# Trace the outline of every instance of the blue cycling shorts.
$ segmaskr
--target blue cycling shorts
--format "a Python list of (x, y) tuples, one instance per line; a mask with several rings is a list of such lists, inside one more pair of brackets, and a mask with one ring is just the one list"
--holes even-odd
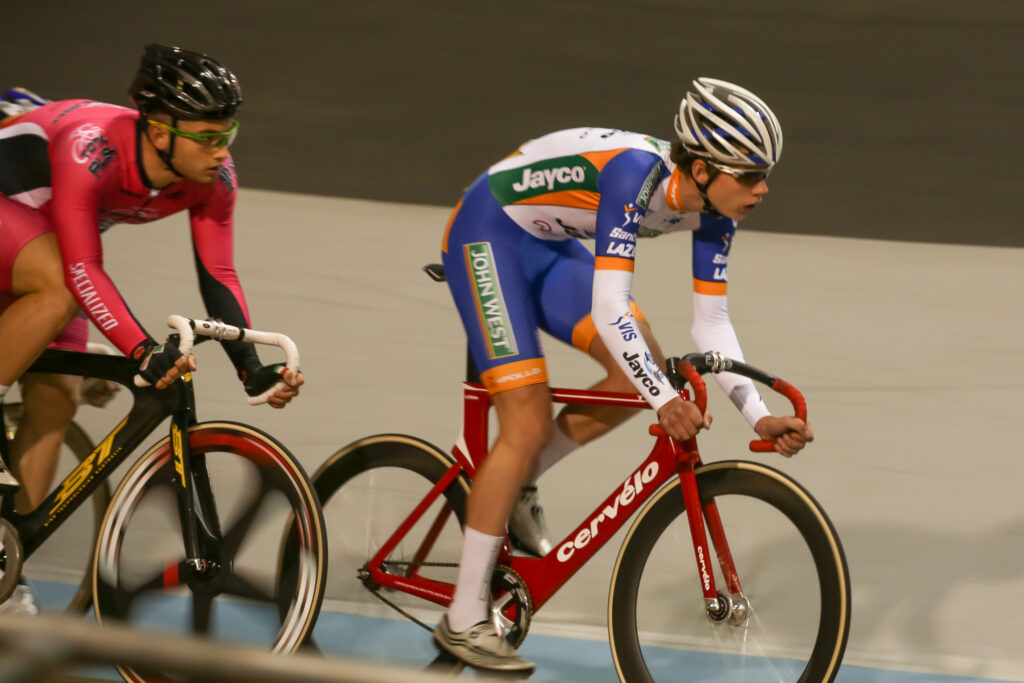
[[(594, 255), (576, 239), (556, 241), (538, 239), (521, 228), (503, 211), (491, 193), (485, 173), (468, 190), (452, 215), (442, 246), (442, 257), (448, 284), (466, 331), (470, 354), (483, 383), (492, 394), (548, 380), (545, 363), (538, 336), (539, 329), (586, 352), (597, 333), (590, 317), (594, 267)], [(642, 312), (633, 304), (635, 315), (643, 320)]]

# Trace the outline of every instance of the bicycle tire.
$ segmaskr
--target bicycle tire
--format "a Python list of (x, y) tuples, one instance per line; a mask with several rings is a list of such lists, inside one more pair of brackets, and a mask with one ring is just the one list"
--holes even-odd
[[(173, 621), (206, 637), (253, 645), (255, 640), (277, 654), (293, 653), (311, 633), (322, 603), (327, 560), (322, 511), (308, 476), (287, 449), (267, 434), (247, 425), (227, 421), (198, 424), (189, 429), (193, 469), (205, 461), (220, 523), (222, 543), (210, 552), (220, 569), (200, 579), (188, 570), (181, 552), (181, 534), (176, 496), (170, 487), (176, 486), (170, 437), (163, 438), (134, 463), (115, 492), (98, 537), (92, 575), (97, 621), (118, 620), (140, 628), (155, 625), (161, 632), (173, 628)], [(274, 565), (267, 567), (266, 544), (276, 542), (285, 527), (296, 527), (296, 581), (283, 584), (278, 581)], [(127, 681), (167, 680), (166, 673), (117, 667)], [(158, 544), (170, 518), (174, 522), (176, 542)], [(269, 527), (255, 522), (275, 513), (269, 529), (273, 540), (259, 538)], [(250, 477), (256, 486), (241, 484), (238, 477)], [(281, 531), (275, 531), (273, 525), (282, 521)], [(257, 539), (246, 547), (252, 533)]]
[[(682, 493), (678, 480), (665, 486), (641, 510), (627, 534), (615, 565), (609, 596), (609, 630), (612, 655), (620, 680), (632, 683), (667, 679), (713, 681), (798, 681), (809, 683), (832, 681), (838, 671), (850, 630), (850, 583), (844, 552), (834, 527), (818, 503), (795, 481), (773, 468), (750, 462), (726, 461), (699, 467), (696, 474), (702, 502), (715, 499), (745, 593), (750, 599), (749, 619), (742, 625), (713, 621), (706, 615)], [(720, 594), (726, 588), (716, 561), (711, 560)]]
[[(330, 574), (324, 598), (331, 608), (332, 622), (323, 618), (309, 646), (334, 654), (371, 654), (384, 646), (378, 639), (363, 641), (360, 634), (366, 630), (348, 620), (368, 616), (393, 616), (395, 612), (371, 594), (382, 595), (431, 628), (443, 612), (443, 608), (431, 602), (384, 588), (360, 579), (359, 572), (406, 516), (453, 464), (452, 457), (424, 440), (400, 434), (383, 434), (363, 438), (338, 450), (313, 474), (313, 484), (322, 504), (330, 536)], [(445, 565), (422, 567), (421, 574), (453, 583), (461, 545), (465, 506), (469, 485), (463, 474), (444, 491), (444, 499), (453, 512), (426, 562)], [(388, 561), (396, 568), (411, 559), (413, 545), (422, 537), (420, 532), (433, 521), (444, 503), (437, 501), (389, 556)], [(294, 569), (292, 539), (285, 537), (280, 554), (281, 576), (288, 576)], [(396, 656), (408, 663), (422, 663), (413, 645)], [(347, 635), (338, 638), (339, 628)]]
[[(94, 540), (89, 549), (86, 562), (79, 585), (68, 604), (62, 610), (74, 614), (84, 614), (92, 604), (92, 590), (91, 573), (88, 566), (92, 559), (95, 547)], [(64, 444), (73, 455), (78, 464), (90, 456), (96, 446), (81, 426), (72, 420), (64, 436)], [(92, 512), (91, 538), (96, 539), (111, 497), (111, 490), (109, 482), (105, 480), (91, 494), (89, 502)], [(6, 422), (7, 438), (11, 440), (16, 432), (24, 409), (24, 404), (20, 402), (4, 405), (4, 414)], [(28, 559), (27, 567), (32, 567), (32, 560)]]

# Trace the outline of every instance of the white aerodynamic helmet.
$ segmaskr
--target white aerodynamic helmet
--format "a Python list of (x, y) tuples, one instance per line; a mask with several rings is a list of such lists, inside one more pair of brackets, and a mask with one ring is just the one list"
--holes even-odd
[(733, 167), (772, 167), (779, 159), (782, 151), (783, 137), (778, 119), (764, 101), (745, 89), (725, 81), (702, 77), (692, 82), (695, 90), (687, 92), (680, 104), (679, 114), (675, 117), (675, 130), (684, 147), (693, 155)]

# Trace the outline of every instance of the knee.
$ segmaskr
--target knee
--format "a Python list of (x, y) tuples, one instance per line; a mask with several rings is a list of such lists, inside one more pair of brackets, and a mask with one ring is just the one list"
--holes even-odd
[(52, 309), (59, 317), (59, 324), (62, 329), (71, 323), (80, 310), (77, 302), (73, 295), (66, 286), (62, 287), (54, 291), (52, 297)]
[(544, 419), (539, 419), (523, 425), (521, 436), (523, 451), (529, 453), (531, 458), (536, 459), (540, 454), (550, 441), (553, 435), (553, 422), (549, 415)]
[(63, 326), (69, 325), (79, 310), (78, 302), (66, 284), (62, 272), (58, 268), (56, 273), (49, 273), (42, 281), (42, 292), (45, 298), (47, 308), (60, 317)]
[(550, 409), (546, 411), (532, 411), (520, 414), (518, 419), (514, 420), (502, 432), (520, 452), (527, 455), (532, 460), (539, 456), (553, 436), (553, 421), (551, 416)]
[(516, 450), (533, 458), (539, 454), (551, 439), (553, 432), (550, 393), (546, 384), (539, 384), (513, 390), (505, 394), (496, 395), (495, 404), (498, 410), (501, 438)]
[(40, 278), (34, 292), (37, 312), (52, 322), (54, 327), (59, 330), (64, 328), (72, 322), (79, 311), (79, 305), (58, 271), (57, 275), (51, 275), (44, 278)]

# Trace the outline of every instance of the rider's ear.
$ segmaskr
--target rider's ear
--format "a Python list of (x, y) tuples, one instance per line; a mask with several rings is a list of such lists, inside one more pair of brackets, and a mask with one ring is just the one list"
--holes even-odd
[(148, 122), (146, 130), (146, 135), (155, 148), (162, 151), (166, 151), (170, 144), (171, 133), (166, 129)]
[(698, 184), (706, 184), (710, 178), (708, 171), (706, 162), (702, 159), (694, 159), (691, 165), (691, 176)]

